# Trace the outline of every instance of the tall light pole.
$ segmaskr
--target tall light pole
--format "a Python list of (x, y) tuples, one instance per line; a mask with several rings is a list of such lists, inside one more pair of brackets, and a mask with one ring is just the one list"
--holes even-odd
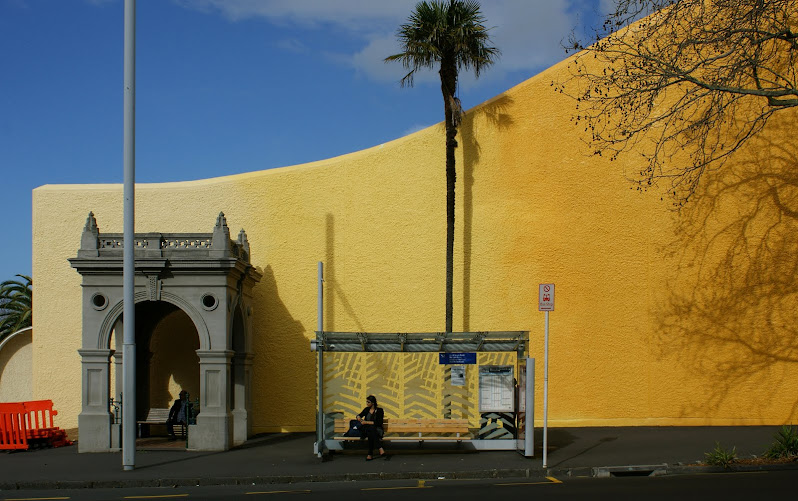
[(123, 229), (124, 233), (123, 262), (123, 403), (122, 409), (123, 447), (123, 470), (127, 471), (135, 469), (136, 416), (136, 363), (134, 281), (135, 266), (134, 246), (135, 230), (134, 219), (135, 197), (135, 24), (136, 4), (135, 0), (125, 0), (124, 25), (124, 63), (123, 162), (124, 176)]

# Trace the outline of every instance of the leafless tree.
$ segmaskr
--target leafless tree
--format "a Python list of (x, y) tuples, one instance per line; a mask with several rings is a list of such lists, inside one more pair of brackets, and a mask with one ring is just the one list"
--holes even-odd
[(707, 169), (720, 168), (730, 156), (764, 127), (774, 113), (798, 106), (797, 66), (798, 50), (798, 0), (617, 0), (614, 12), (608, 15), (594, 42), (590, 46), (572, 38), (569, 47), (579, 52), (572, 62), (568, 80), (553, 83), (557, 89), (576, 98), (578, 110), (574, 119), (586, 127), (593, 153), (615, 159), (623, 152), (641, 153), (641, 165), (629, 174), (641, 191), (665, 180), (667, 192), (680, 207), (692, 197)]

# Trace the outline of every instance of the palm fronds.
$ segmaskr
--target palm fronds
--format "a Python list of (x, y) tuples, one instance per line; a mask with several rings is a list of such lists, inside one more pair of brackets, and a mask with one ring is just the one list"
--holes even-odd
[(32, 325), (32, 279), (24, 275), (15, 275), (23, 280), (8, 280), (0, 283), (0, 339), (17, 331)]

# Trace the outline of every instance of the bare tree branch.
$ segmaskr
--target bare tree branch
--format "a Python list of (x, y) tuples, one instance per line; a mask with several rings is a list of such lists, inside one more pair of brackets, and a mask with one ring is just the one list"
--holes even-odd
[(665, 188), (678, 206), (682, 206), (694, 193), (707, 169), (718, 168), (765, 125), (775, 112), (798, 106), (798, 0), (618, 0), (615, 11), (609, 15), (593, 43), (588, 45), (572, 38), (569, 47), (581, 51), (570, 64), (570, 77), (554, 86), (577, 101), (576, 121), (584, 124), (594, 153), (616, 159), (619, 154), (630, 152), (642, 155), (642, 165), (630, 176), (639, 189), (647, 189), (663, 180), (670, 184)]

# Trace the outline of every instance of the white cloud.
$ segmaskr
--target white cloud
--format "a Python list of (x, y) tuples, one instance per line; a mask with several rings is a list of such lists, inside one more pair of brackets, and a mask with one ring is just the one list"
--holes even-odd
[(508, 70), (515, 70), (536, 67), (562, 59), (564, 52), (561, 43), (574, 26), (574, 18), (567, 13), (567, 2), (563, 0), (553, 0), (545, 2), (520, 2), (512, 0), (504, 0), (485, 4), (484, 11), (490, 26), (496, 26), (492, 32), (495, 44), (503, 51), (499, 67)]
[[(362, 42), (361, 48), (353, 53), (327, 55), (333, 60), (352, 67), (359, 73), (377, 81), (398, 81), (406, 72), (399, 63), (384, 64), (384, 57), (400, 50), (395, 38), (395, 29), (406, 20), (417, 0), (172, 0), (184, 7), (210, 13), (218, 13), (233, 21), (261, 17), (273, 23), (295, 25), (304, 29), (320, 29), (325, 25), (332, 25)], [(482, 2), (482, 10), (486, 18), (494, 44), (502, 51), (502, 56), (487, 75), (494, 74), (494, 78), (511, 71), (524, 71), (535, 72), (562, 59), (566, 55), (562, 46), (578, 22), (584, 23), (585, 19), (577, 20), (578, 12), (606, 8), (605, 3), (612, 0), (602, 0), (599, 8), (594, 0), (586, 2), (579, 0), (487, 0)], [(431, 71), (417, 75), (416, 84), (437, 81), (437, 73)], [(473, 78), (463, 75), (463, 87), (477, 85)], [(296, 50), (300, 47), (287, 41), (284, 49)]]
[[(339, 59), (357, 71), (376, 81), (387, 82), (398, 82), (409, 72), (398, 62), (385, 63), (384, 58), (400, 51), (399, 46), (394, 36), (390, 34), (371, 38), (363, 49), (355, 54), (343, 56)], [(421, 71), (414, 77), (415, 83), (435, 82), (439, 81), (436, 71)]]
[(208, 12), (218, 12), (233, 21), (256, 17), (261, 17), (278, 22), (290, 22), (306, 26), (315, 26), (321, 24), (334, 24), (354, 32), (371, 32), (368, 22), (385, 23), (393, 20), (404, 19), (414, 6), (417, 0), (396, 0), (386, 1), (364, 0), (173, 0), (183, 7)]
[[(482, 78), (497, 78), (510, 71), (528, 71), (532, 73), (563, 59), (565, 52), (562, 45), (576, 24), (576, 16), (568, 11), (568, 0), (531, 1), (509, 0), (493, 0), (482, 4), (482, 9), (491, 30), (491, 37), (494, 43), (502, 52), (500, 59)], [(395, 69), (385, 68), (384, 57), (399, 50), (393, 31), (371, 38), (361, 51), (351, 56), (351, 64), (359, 71), (377, 80), (397, 80), (405, 74), (400, 64), (391, 64)], [(436, 82), (438, 78), (436, 72), (428, 72), (415, 78), (417, 83)], [(479, 84), (473, 77), (463, 74), (461, 85), (468, 88)]]

